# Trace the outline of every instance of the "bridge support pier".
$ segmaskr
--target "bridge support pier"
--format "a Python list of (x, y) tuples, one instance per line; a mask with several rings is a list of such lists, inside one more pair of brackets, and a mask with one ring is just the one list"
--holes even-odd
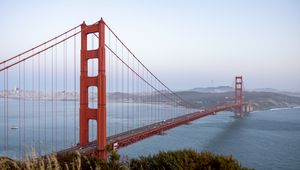
[[(97, 155), (102, 159), (107, 159), (107, 154), (105, 149), (106, 143), (106, 85), (105, 62), (105, 24), (102, 18), (98, 23), (91, 25), (87, 25), (83, 22), (81, 26), (81, 62), (80, 85), (80, 146), (83, 147), (87, 146), (89, 142), (89, 120), (96, 120), (97, 124)], [(89, 108), (88, 105), (89, 100), (88, 91), (88, 87), (96, 87), (98, 92), (97, 96), (98, 98), (97, 108)], [(99, 38), (99, 45), (98, 49), (94, 49), (90, 50), (87, 49), (88, 44), (87, 38), (88, 34), (93, 34), (98, 32)], [(98, 59), (98, 75), (94, 76), (88, 76), (88, 59)]]

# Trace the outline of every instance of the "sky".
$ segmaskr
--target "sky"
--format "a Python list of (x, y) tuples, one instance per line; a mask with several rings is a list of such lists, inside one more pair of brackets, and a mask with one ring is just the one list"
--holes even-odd
[(234, 76), (243, 75), (245, 89), (266, 88), (272, 88), (290, 91), (300, 91), (300, 1), (296, 0), (197, 0), (153, 0), (149, 1), (143, 0), (121, 0), (69, 1), (57, 0), (33, 1), (1, 0), (0, 5), (0, 18), (1, 22), (0, 41), (0, 62), (55, 36), (85, 21), (87, 24), (91, 24), (103, 17), (105, 21), (118, 35), (144, 64), (156, 75), (172, 89), (179, 90), (210, 86), (233, 85)]

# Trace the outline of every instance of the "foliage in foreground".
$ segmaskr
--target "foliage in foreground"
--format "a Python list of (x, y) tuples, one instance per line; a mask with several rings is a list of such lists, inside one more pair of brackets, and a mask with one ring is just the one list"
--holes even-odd
[(135, 170), (142, 169), (146, 170), (157, 169), (169, 169), (171, 170), (176, 169), (180, 170), (191, 169), (204, 169), (202, 170), (218, 169), (227, 170), (225, 169), (239, 170), (248, 169), (243, 167), (234, 159), (230, 156), (217, 155), (210, 152), (201, 152), (201, 153), (191, 150), (179, 150), (176, 151), (161, 152), (155, 155), (151, 156), (142, 156), (137, 159), (131, 160), (130, 164), (130, 168)]
[(205, 170), (214, 169), (222, 169), (243, 170), (248, 168), (243, 167), (234, 159), (230, 156), (226, 156), (218, 155), (208, 152), (201, 152), (201, 153), (191, 150), (180, 150), (176, 151), (161, 152), (157, 154), (148, 156), (142, 156), (136, 159), (129, 160), (125, 162), (118, 162), (119, 157), (117, 153), (111, 154), (109, 161), (103, 161), (95, 157), (87, 156), (79, 154), (78, 152), (53, 155), (41, 158), (30, 159), (23, 161), (17, 161), (4, 157), (0, 157), (0, 169), (17, 169), (15, 170), (24, 169), (38, 169), (42, 170), (47, 169), (61, 170), (76, 169), (85, 169), (83, 170), (94, 169), (108, 170), (112, 169), (125, 170), (129, 169), (136, 170), (144, 170), (167, 169), (173, 170), (180, 169), (201, 169)]

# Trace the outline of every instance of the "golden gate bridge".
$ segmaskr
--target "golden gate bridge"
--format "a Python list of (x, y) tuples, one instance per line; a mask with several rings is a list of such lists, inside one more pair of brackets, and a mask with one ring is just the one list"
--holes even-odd
[(237, 117), (243, 117), (245, 111), (249, 111), (249, 103), (244, 101), (242, 76), (235, 76), (234, 96), (223, 104), (204, 109), (195, 103), (186, 100), (174, 92), (146, 67), (115, 33), (102, 19), (91, 25), (83, 23), (55, 37), (17, 55), (0, 62), (0, 74), (1, 78), (0, 91), (0, 124), (1, 131), (0, 154), (21, 158), (25, 158), (29, 148), (34, 147), (40, 156), (55, 152), (79, 151), (85, 154), (96, 155), (105, 160), (107, 156), (107, 148), (116, 149), (124, 147), (167, 130), (209, 115), (215, 114), (220, 111), (229, 110), (233, 111)]

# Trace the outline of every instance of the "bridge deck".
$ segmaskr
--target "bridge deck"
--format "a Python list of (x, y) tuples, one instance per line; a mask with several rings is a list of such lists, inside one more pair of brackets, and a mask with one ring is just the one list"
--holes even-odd
[[(155, 123), (145, 126), (128, 131), (122, 133), (107, 137), (107, 144), (109, 144), (113, 146), (115, 143), (115, 149), (125, 147), (131, 144), (152, 136), (154, 135), (161, 134), (162, 132), (176, 127), (190, 122), (203, 117), (214, 114), (218, 112), (234, 108), (240, 106), (240, 104), (233, 103), (228, 105), (220, 106), (209, 109), (203, 110), (205, 111), (195, 112), (174, 118)], [(76, 146), (60, 151), (60, 153), (65, 152), (73, 151), (77, 150), (83, 153), (92, 153), (95, 151), (96, 145), (96, 141), (92, 141), (94, 142), (91, 142), (85, 147)]]

